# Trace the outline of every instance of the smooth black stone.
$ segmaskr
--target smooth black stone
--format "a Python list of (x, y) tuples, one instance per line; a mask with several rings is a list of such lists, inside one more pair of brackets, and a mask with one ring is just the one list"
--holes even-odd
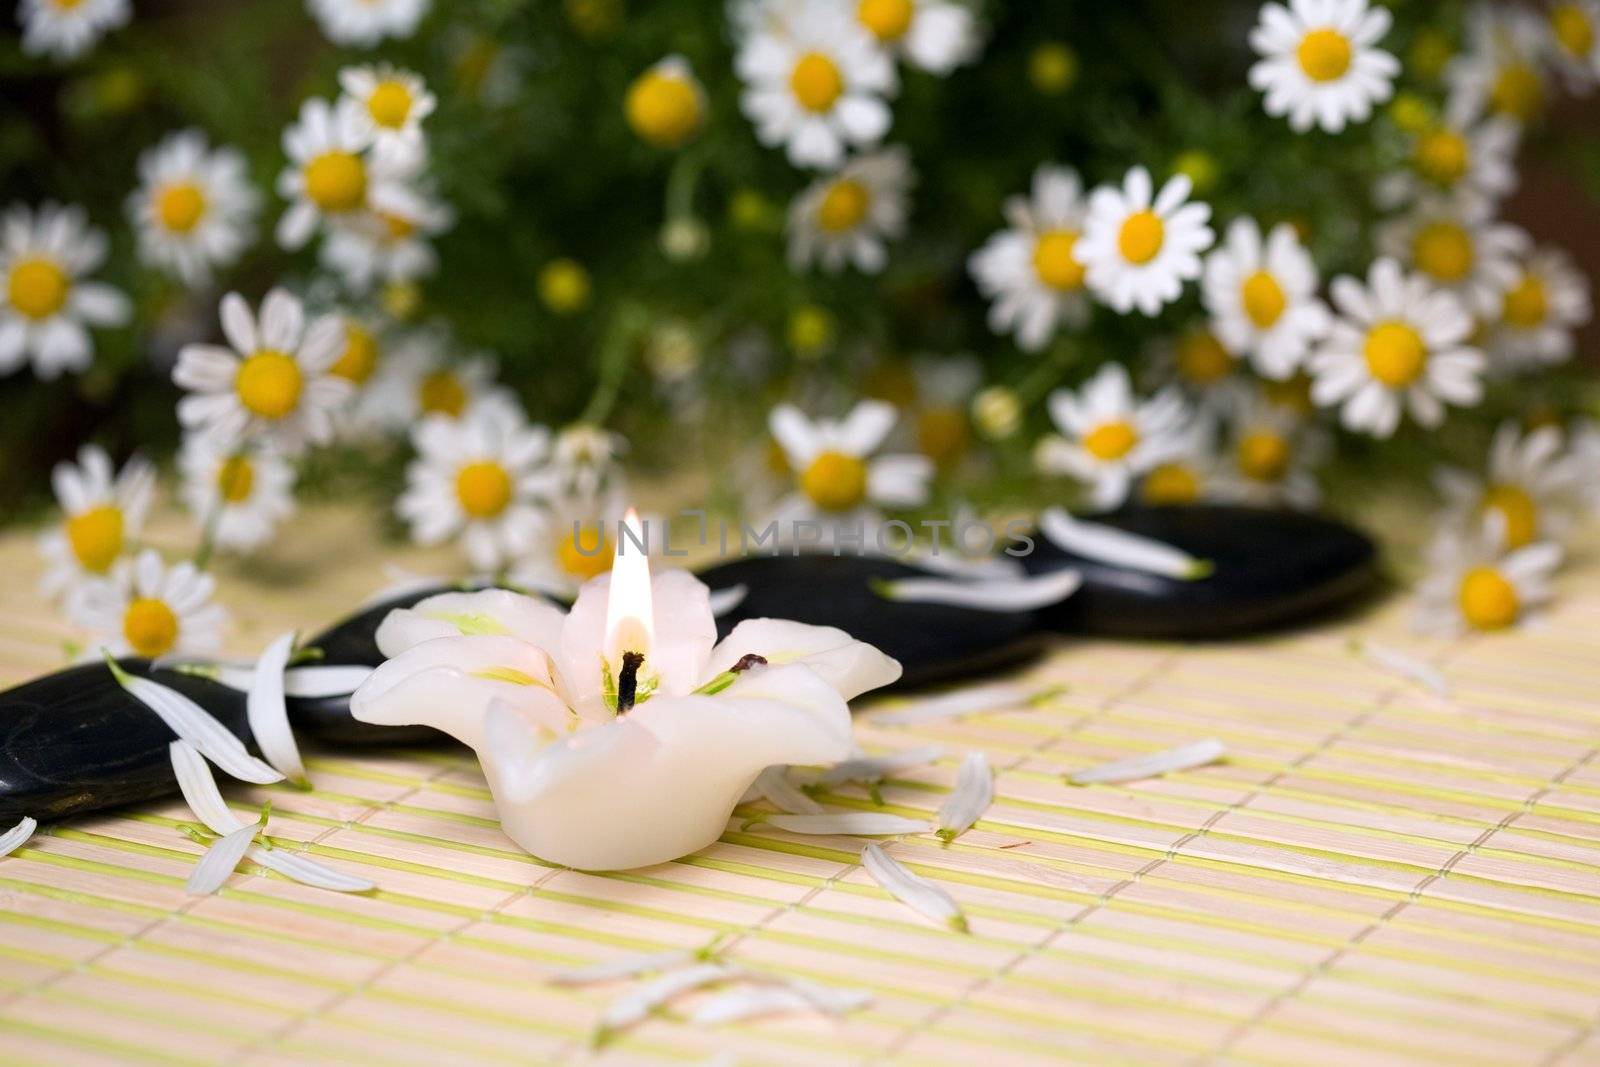
[(837, 627), (900, 661), (905, 672), (895, 687), (908, 688), (1009, 666), (1033, 656), (1042, 648), (1041, 621), (1036, 612), (1002, 613), (938, 604), (897, 602), (880, 597), (869, 585), (870, 580), (934, 577), (924, 570), (889, 558), (803, 554), (749, 557), (719, 564), (698, 574), (714, 592), (744, 583), (749, 591), (742, 602), (717, 620), (719, 636), (725, 637), (740, 620), (767, 617)]
[(1046, 626), (1063, 632), (1160, 639), (1215, 639), (1299, 624), (1374, 590), (1380, 580), (1375, 546), (1367, 536), (1349, 526), (1327, 518), (1292, 511), (1213, 505), (1132, 506), (1088, 518), (1173, 545), (1216, 565), (1210, 577), (1187, 581), (1122, 568), (1068, 554), (1039, 534), (1034, 534), (1035, 550), (1021, 560), (1031, 573), (1047, 573), (1070, 565), (1083, 573), (1083, 587), (1069, 599), (1040, 613)]
[[(177, 791), (168, 748), (176, 736), (156, 714), (121, 688), (104, 662), (70, 668), (0, 693), (0, 824), (9, 825), (26, 814), (43, 821), (161, 797)], [(208, 680), (171, 671), (150, 671), (148, 661), (130, 658), (118, 661), (130, 673), (150, 677), (194, 699), (254, 750), (247, 722), (245, 694)]]

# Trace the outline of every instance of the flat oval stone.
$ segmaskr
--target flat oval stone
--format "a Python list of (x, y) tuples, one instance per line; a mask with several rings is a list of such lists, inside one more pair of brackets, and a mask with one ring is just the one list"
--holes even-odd
[(1087, 519), (1167, 543), (1216, 565), (1210, 577), (1188, 581), (1132, 570), (1066, 553), (1039, 533), (1034, 534), (1035, 550), (1021, 560), (1030, 573), (1044, 573), (1071, 566), (1083, 573), (1084, 584), (1074, 596), (1041, 612), (1045, 625), (1062, 632), (1159, 639), (1216, 639), (1294, 625), (1348, 603), (1375, 588), (1379, 580), (1376, 547), (1366, 535), (1336, 520), (1294, 511), (1217, 505), (1131, 506)]
[(894, 602), (877, 595), (868, 584), (874, 580), (941, 577), (897, 560), (871, 556), (803, 554), (741, 558), (711, 567), (698, 575), (714, 592), (743, 584), (749, 589), (743, 601), (717, 620), (719, 636), (724, 638), (740, 620), (768, 617), (839, 628), (900, 661), (905, 672), (895, 688), (908, 688), (1012, 665), (1037, 653), (1042, 646), (1041, 620), (1035, 612), (1005, 613), (938, 604)]
[[(0, 823), (8, 825), (25, 815), (48, 821), (85, 812), (158, 798), (176, 792), (178, 786), (170, 764), (169, 745), (176, 737), (162, 719), (120, 687), (104, 662), (72, 667), (0, 693)], [(148, 661), (130, 658), (118, 661), (130, 673), (153, 678), (195, 700), (255, 751), (247, 723), (245, 694), (210, 680), (166, 670), (150, 671)]]

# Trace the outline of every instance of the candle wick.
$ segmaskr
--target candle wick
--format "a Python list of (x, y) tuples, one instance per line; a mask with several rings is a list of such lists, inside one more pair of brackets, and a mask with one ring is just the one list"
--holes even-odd
[(758, 654), (750, 653), (742, 656), (729, 670), (734, 673), (741, 673), (754, 667), (767, 665), (768, 659)]
[(617, 714), (625, 714), (635, 705), (637, 690), (637, 674), (645, 659), (642, 653), (628, 651), (622, 653), (622, 666), (617, 683)]

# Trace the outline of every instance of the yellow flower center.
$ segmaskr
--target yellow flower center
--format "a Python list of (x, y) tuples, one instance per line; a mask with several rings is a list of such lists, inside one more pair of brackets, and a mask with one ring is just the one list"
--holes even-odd
[(315, 157), (304, 169), (306, 195), (321, 210), (334, 213), (350, 211), (361, 207), (365, 200), (367, 179), (364, 163), (357, 155), (335, 149)]
[(1232, 368), (1232, 359), (1227, 351), (1210, 330), (1196, 329), (1185, 333), (1177, 342), (1175, 352), (1177, 371), (1182, 378), (1192, 383), (1201, 385), (1210, 384), (1226, 376)]
[(1277, 321), (1285, 309), (1286, 299), (1281, 287), (1270, 271), (1258, 270), (1247, 278), (1241, 288), (1241, 298), (1244, 311), (1258, 329), (1267, 329)]
[(135, 654), (147, 658), (154, 658), (169, 652), (176, 643), (179, 627), (178, 617), (167, 604), (156, 598), (137, 598), (130, 603), (123, 618), (123, 630), (125, 638)]
[(824, 451), (815, 457), (801, 476), (801, 489), (820, 508), (830, 511), (846, 511), (860, 504), (865, 496), (867, 484), (867, 467), (862, 459), (835, 451)]
[(546, 265), (539, 274), (538, 283), (541, 298), (549, 309), (559, 314), (569, 314), (582, 309), (589, 300), (591, 285), (588, 273), (582, 265), (571, 259), (557, 259)]
[(1144, 264), (1153, 259), (1160, 251), (1164, 237), (1164, 222), (1153, 211), (1146, 209), (1130, 215), (1123, 223), (1119, 232), (1118, 241), (1119, 250), (1124, 258), (1134, 264)]
[(1279, 482), (1288, 471), (1292, 453), (1289, 442), (1282, 436), (1269, 430), (1257, 430), (1244, 435), (1239, 442), (1237, 450), (1237, 462), (1242, 473), (1247, 477), (1257, 481), (1268, 482)]
[(236, 373), (235, 390), (243, 406), (254, 415), (269, 420), (280, 419), (293, 412), (298, 405), (303, 383), (302, 373), (294, 359), (281, 351), (262, 349), (244, 360)]
[(947, 465), (958, 459), (965, 450), (968, 442), (968, 424), (964, 411), (958, 406), (931, 407), (920, 414), (917, 429), (920, 451), (939, 465)]
[(1430, 180), (1445, 186), (1453, 185), (1464, 177), (1468, 168), (1470, 156), (1470, 145), (1464, 136), (1452, 130), (1440, 128), (1429, 131), (1418, 138), (1414, 149), (1413, 160), (1416, 170)]
[(1089, 453), (1100, 460), (1109, 461), (1121, 458), (1134, 448), (1139, 438), (1137, 429), (1124, 419), (1098, 425), (1082, 438), (1082, 444)]
[(1553, 8), (1550, 14), (1550, 23), (1553, 35), (1564, 50), (1574, 57), (1586, 57), (1593, 47), (1595, 39), (1595, 27), (1587, 14), (1578, 3), (1562, 3)]
[(1543, 90), (1538, 73), (1527, 63), (1514, 62), (1507, 64), (1500, 69), (1489, 95), (1490, 106), (1494, 111), (1509, 115), (1524, 123), (1536, 117), (1543, 101)]
[(82, 0), (52, 0), (54, 6), (60, 10), (71, 10), (78, 7)]
[(1311, 381), (1309, 376), (1303, 373), (1298, 373), (1284, 381), (1269, 381), (1262, 383), (1263, 394), (1270, 404), (1304, 414), (1309, 414), (1315, 409), (1310, 397)]
[(329, 373), (359, 385), (367, 381), (375, 369), (379, 354), (378, 345), (371, 332), (353, 322), (346, 322), (346, 345), (338, 360), (329, 368)]
[(1548, 308), (1547, 294), (1543, 282), (1537, 275), (1528, 272), (1504, 295), (1502, 317), (1510, 325), (1524, 329), (1536, 327), (1544, 321)]
[(1048, 41), (1037, 46), (1029, 56), (1028, 67), (1029, 80), (1038, 92), (1048, 95), (1060, 94), (1070, 88), (1077, 78), (1079, 63), (1075, 52), (1066, 45), (1057, 41)]
[(23, 316), (37, 320), (47, 319), (65, 304), (71, 285), (68, 275), (55, 262), (42, 258), (22, 259), (13, 266), (8, 281), (8, 298), (11, 305)]
[(1506, 545), (1507, 549), (1517, 549), (1533, 542), (1538, 532), (1539, 518), (1538, 507), (1528, 492), (1519, 486), (1511, 484), (1500, 484), (1487, 487), (1480, 505), (1481, 512), (1497, 511), (1503, 519)]
[(818, 208), (817, 221), (820, 228), (831, 233), (841, 233), (855, 228), (866, 216), (870, 202), (870, 194), (862, 183), (853, 179), (840, 179), (832, 183), (827, 190)]
[(460, 505), (469, 517), (476, 519), (488, 519), (499, 515), (511, 501), (513, 488), (512, 479), (503, 466), (494, 461), (480, 461), (465, 465), (459, 469), (456, 479), (456, 492)]
[(843, 92), (844, 85), (842, 76), (836, 64), (828, 57), (818, 52), (808, 52), (799, 59), (792, 70), (790, 78), (791, 90), (801, 106), (813, 112), (820, 113), (828, 111)]
[(693, 86), (685, 78), (652, 69), (639, 76), (630, 87), (624, 102), (625, 116), (630, 126), (641, 139), (661, 147), (677, 147), (691, 138), (698, 129), (702, 120), (700, 99)]
[(421, 381), (418, 388), (418, 404), (423, 414), (439, 414), (454, 418), (459, 417), (465, 409), (468, 397), (466, 388), (455, 374), (447, 370), (439, 370), (426, 375)]
[(1388, 321), (1374, 326), (1368, 333), (1364, 348), (1364, 356), (1369, 371), (1374, 379), (1391, 388), (1400, 388), (1410, 385), (1421, 375), (1426, 362), (1426, 349), (1421, 337), (1414, 328), (1404, 322)]
[(1308, 32), (1297, 46), (1296, 56), (1302, 70), (1309, 79), (1315, 82), (1328, 82), (1344, 76), (1350, 65), (1352, 53), (1350, 41), (1342, 34), (1336, 30), (1324, 27)]
[(119, 555), (123, 546), (124, 520), (122, 511), (116, 505), (102, 505), (85, 511), (68, 519), (66, 523), (67, 538), (75, 557), (84, 569), (96, 573), (105, 573)]
[(248, 500), (252, 492), (254, 480), (254, 471), (252, 461), (246, 455), (234, 455), (227, 458), (218, 469), (217, 480), (217, 487), (222, 499), (231, 504), (239, 504)]
[(1200, 495), (1200, 479), (1193, 470), (1181, 463), (1166, 463), (1153, 468), (1144, 478), (1140, 487), (1140, 496), (1146, 503), (1159, 505), (1192, 503), (1198, 500)]
[(192, 182), (180, 182), (168, 185), (161, 189), (156, 198), (156, 213), (164, 228), (174, 233), (187, 234), (201, 221), (206, 209), (206, 199), (200, 188)]
[(1514, 623), (1520, 612), (1520, 601), (1515, 587), (1496, 570), (1488, 565), (1471, 568), (1463, 577), (1458, 592), (1459, 606), (1463, 616), (1470, 625), (1479, 630), (1501, 629)]
[(414, 102), (410, 91), (403, 82), (393, 79), (378, 82), (367, 99), (367, 108), (374, 123), (388, 129), (401, 129), (410, 115)]
[(580, 529), (569, 530), (559, 543), (557, 550), (559, 564), (566, 573), (577, 579), (585, 581), (610, 570), (614, 556), (614, 548), (610, 537), (599, 527), (585, 527)]
[(1083, 287), (1085, 270), (1074, 254), (1075, 246), (1080, 235), (1078, 231), (1063, 229), (1047, 231), (1039, 235), (1033, 253), (1033, 264), (1040, 281), (1048, 287), (1064, 292), (1079, 290)]
[(914, 13), (913, 0), (860, 0), (857, 10), (859, 22), (882, 42), (898, 41), (909, 29)]
[(1472, 238), (1460, 224), (1443, 221), (1434, 221), (1426, 224), (1417, 231), (1413, 243), (1413, 257), (1418, 267), (1439, 281), (1449, 283), (1460, 281), (1470, 273), (1475, 259)]

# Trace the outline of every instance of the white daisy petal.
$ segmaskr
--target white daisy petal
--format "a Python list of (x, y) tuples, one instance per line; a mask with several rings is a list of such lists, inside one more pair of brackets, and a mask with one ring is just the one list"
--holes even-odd
[(25, 816), (15, 825), (0, 835), (0, 857), (6, 856), (20, 848), (30, 839), (36, 830), (38, 825), (37, 821), (31, 817)]
[(959, 771), (957, 785), (938, 810), (939, 836), (947, 840), (951, 840), (972, 826), (993, 804), (993, 775), (986, 756), (979, 750), (965, 755)]
[(963, 933), (968, 932), (967, 921), (959, 906), (947, 891), (912, 872), (893, 859), (878, 845), (869, 843), (864, 847), (861, 857), (862, 866), (874, 880), (898, 900), (937, 924)]
[(1107, 525), (1078, 520), (1062, 508), (1049, 508), (1040, 515), (1040, 529), (1051, 542), (1064, 551), (1113, 565), (1186, 580), (1194, 580), (1210, 576), (1215, 566), (1170, 545)]
[(284, 673), (297, 635), (291, 631), (274, 639), (262, 654), (255, 667), (255, 676), (247, 695), (247, 715), (252, 733), (267, 762), (298, 787), (306, 788), (310, 785), (287, 715)]
[(1103, 764), (1072, 773), (1069, 777), (1071, 784), (1117, 783), (1154, 777), (1206, 765), (1223, 757), (1225, 750), (1221, 742), (1213, 738), (1152, 754)]
[(1081, 585), (1081, 574), (1069, 568), (1046, 574), (1023, 577), (952, 580), (937, 578), (916, 578), (872, 581), (871, 588), (879, 597), (901, 603), (934, 603), (1000, 613), (1028, 612), (1059, 603), (1074, 594)]
[(260, 830), (258, 825), (252, 824), (230, 832), (208, 848), (189, 876), (185, 888), (189, 895), (201, 896), (213, 894), (221, 888), (243, 858)]
[(107, 663), (120, 686), (158, 715), (177, 736), (193, 745), (201, 754), (238, 779), (258, 784), (269, 784), (284, 779), (282, 774), (249, 754), (242, 742), (216, 719), (188, 697), (153, 680), (130, 675), (108, 657)]

